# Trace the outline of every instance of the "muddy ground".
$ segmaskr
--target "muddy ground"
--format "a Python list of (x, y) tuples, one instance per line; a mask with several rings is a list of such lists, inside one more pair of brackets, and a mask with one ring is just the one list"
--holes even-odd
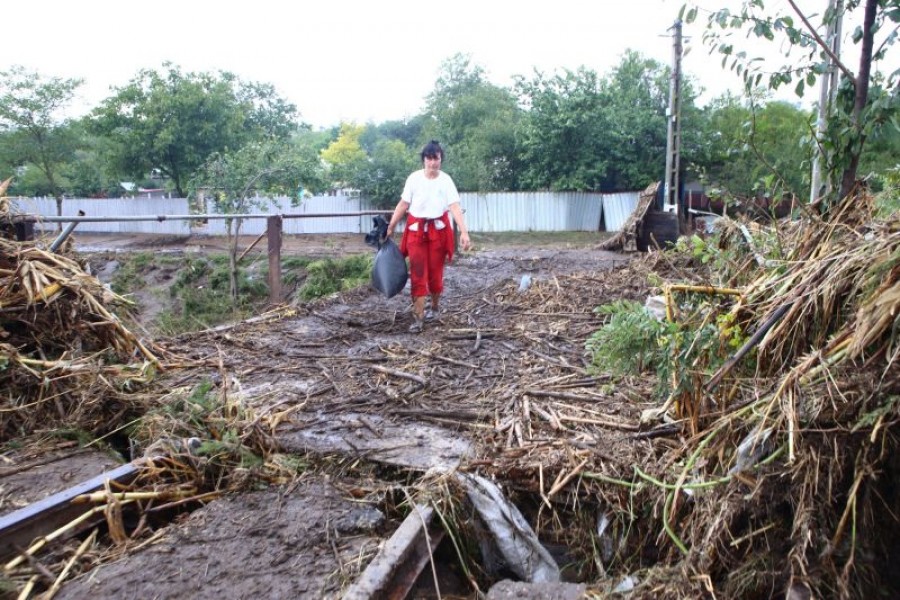
[[(311, 462), (341, 464), (337, 472), (314, 469), (288, 485), (244, 492), (215, 501), (165, 526), (115, 559), (63, 586), (60, 597), (211, 598), (338, 598), (356, 579), (398, 523), (386, 507), (396, 500), (398, 488), (411, 495), (426, 492), (435, 477), (458, 471), (485, 474), (519, 494), (546, 499), (550, 514), (528, 513), (536, 530), (555, 533), (543, 541), (565, 560), (566, 535), (546, 525), (553, 520), (553, 504), (566, 501), (566, 473), (576, 465), (615, 475), (654, 454), (654, 440), (633, 440), (641, 410), (655, 406), (652, 398), (607, 386), (608, 378), (592, 373), (584, 348), (585, 339), (603, 323), (593, 307), (621, 298), (645, 299), (648, 283), (623, 269), (630, 257), (594, 249), (603, 238), (598, 236), (535, 245), (527, 238), (500, 243), (488, 236), (475, 236), (476, 250), (463, 254), (448, 269), (442, 316), (417, 335), (406, 331), (411, 321), (408, 291), (387, 300), (372, 289), (359, 289), (307, 304), (288, 307), (269, 318), (153, 342), (157, 350), (174, 368), (160, 374), (159, 386), (173, 388), (210, 381), (229, 386), (229, 393), (271, 430), (280, 452), (304, 457)], [(171, 253), (224, 251), (224, 240), (82, 235), (75, 238), (75, 249), (84, 253), (150, 251)], [(374, 251), (357, 236), (286, 236), (283, 253), (331, 256)], [(438, 578), (455, 598), (477, 596), (449, 564)], [(437, 597), (429, 568), (414, 597)], [(566, 579), (579, 580), (579, 570), (562, 565)], [(11, 475), (0, 480), (5, 495), (13, 485)]]

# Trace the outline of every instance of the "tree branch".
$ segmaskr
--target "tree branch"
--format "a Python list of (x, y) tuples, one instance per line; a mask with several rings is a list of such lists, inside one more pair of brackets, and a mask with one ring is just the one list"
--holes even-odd
[(804, 24), (817, 43), (831, 59), (834, 63), (856, 87), (857, 80), (853, 73), (848, 69), (834, 53), (829, 45), (819, 35), (803, 13), (798, 8), (794, 0), (787, 0), (794, 11)]
[(893, 32), (886, 37), (879, 46), (877, 50), (874, 51), (873, 56), (879, 55), (885, 48), (888, 44), (890, 40), (892, 35), (900, 31), (900, 25), (894, 27)]

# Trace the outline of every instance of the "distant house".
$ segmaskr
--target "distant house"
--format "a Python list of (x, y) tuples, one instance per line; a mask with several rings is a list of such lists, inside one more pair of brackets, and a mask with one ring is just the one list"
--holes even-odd
[(763, 194), (745, 197), (733, 197), (726, 212), (726, 205), (721, 196), (711, 197), (707, 194), (707, 189), (701, 182), (694, 181), (684, 184), (683, 198), (688, 208), (703, 212), (708, 212), (717, 214), (736, 213), (782, 218), (790, 214), (796, 200), (792, 195), (786, 194), (780, 199), (774, 200)]
[(706, 189), (704, 185), (697, 181), (692, 181), (685, 184), (683, 189), (684, 199), (686, 205), (688, 209), (693, 209), (705, 212), (711, 212), (711, 200), (706, 194)]
[(124, 189), (127, 195), (134, 197), (149, 198), (169, 198), (171, 194), (162, 188), (145, 188), (137, 186), (137, 184), (133, 182), (120, 182), (120, 186)]
[(162, 188), (141, 188), (143, 187), (137, 189), (136, 195), (137, 197), (150, 198), (166, 198), (170, 197), (170, 193)]

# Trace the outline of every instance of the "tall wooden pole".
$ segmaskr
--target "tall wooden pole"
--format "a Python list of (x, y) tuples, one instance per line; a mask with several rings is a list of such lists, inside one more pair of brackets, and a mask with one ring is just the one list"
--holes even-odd
[(269, 269), (268, 277), (269, 291), (269, 300), (271, 304), (279, 304), (283, 301), (281, 265), (281, 256), (283, 223), (281, 215), (269, 216), (267, 222), (268, 263)]
[(664, 211), (679, 214), (679, 197), (680, 146), (681, 132), (680, 124), (682, 71), (681, 66), (683, 50), (682, 33), (682, 22), (678, 19), (673, 26), (673, 62), (670, 83), (669, 105), (667, 112), (667, 141), (664, 192)]

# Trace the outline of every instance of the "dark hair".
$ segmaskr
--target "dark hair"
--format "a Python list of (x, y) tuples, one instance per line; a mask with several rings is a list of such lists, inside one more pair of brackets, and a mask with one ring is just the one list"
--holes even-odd
[(430, 140), (423, 148), (420, 154), (420, 159), (424, 162), (425, 157), (432, 158), (440, 156), (443, 161), (444, 157), (444, 152), (440, 144), (437, 140)]

